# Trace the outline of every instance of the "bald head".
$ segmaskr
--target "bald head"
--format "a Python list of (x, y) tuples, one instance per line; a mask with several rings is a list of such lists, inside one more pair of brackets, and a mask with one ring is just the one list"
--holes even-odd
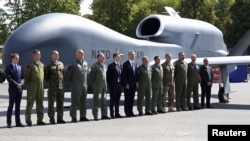
[(76, 52), (76, 56), (77, 60), (82, 61), (84, 58), (84, 51), (82, 49), (78, 49)]
[(59, 52), (57, 50), (53, 50), (51, 53), (51, 58), (53, 62), (56, 62), (59, 58)]

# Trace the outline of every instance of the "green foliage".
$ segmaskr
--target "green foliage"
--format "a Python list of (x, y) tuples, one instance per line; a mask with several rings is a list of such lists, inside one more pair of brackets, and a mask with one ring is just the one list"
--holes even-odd
[(234, 5), (231, 7), (230, 12), (231, 13), (232, 23), (229, 25), (227, 29), (229, 33), (227, 34), (226, 35), (226, 40), (228, 43), (229, 47), (233, 47), (245, 33), (247, 31), (250, 29), (250, 10), (249, 12), (250, 6), (250, 1), (248, 0), (236, 0)]
[(0, 16), (1, 14), (0, 19), (0, 34), (1, 32), (0, 37), (0, 45), (3, 45), (5, 41), (6, 40), (8, 35), (9, 35), (10, 31), (9, 30), (8, 24), (5, 22), (7, 18), (7, 14), (5, 10), (4, 9), (0, 9)]
[(87, 17), (114, 30), (132, 37), (135, 37), (135, 32), (137, 24), (144, 18), (149, 15), (151, 14), (158, 13), (162, 13), (165, 11), (164, 8), (166, 6), (171, 6), (175, 8), (179, 7), (178, 6), (178, 1), (174, 0), (107, 0), (93, 0), (92, 6), (91, 7), (93, 11), (93, 15), (88, 15)]
[(190, 18), (197, 19), (209, 22), (209, 23), (214, 24), (215, 22), (216, 17), (215, 12), (215, 7), (217, 0), (181, 0), (180, 5), (180, 14), (183, 18), (184, 17)]
[(55, 12), (61, 12), (73, 14), (80, 15), (79, 11), (80, 9), (80, 5), (79, 5), (82, 0), (6, 0), (5, 6), (8, 8), (5, 10), (1, 9), (0, 14), (0, 25), (1, 35), (0, 44), (4, 44), (9, 34), (18, 27), (25, 22), (35, 17), (45, 14)]

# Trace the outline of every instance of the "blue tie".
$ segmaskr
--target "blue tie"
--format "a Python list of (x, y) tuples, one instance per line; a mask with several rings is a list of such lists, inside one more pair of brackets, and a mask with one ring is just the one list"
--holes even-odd
[(14, 64), (14, 68), (16, 73), (17, 73), (17, 66), (18, 65)]

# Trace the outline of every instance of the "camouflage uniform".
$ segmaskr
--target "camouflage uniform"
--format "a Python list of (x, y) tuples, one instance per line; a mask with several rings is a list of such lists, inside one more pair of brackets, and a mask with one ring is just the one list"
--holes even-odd
[(166, 112), (165, 108), (166, 106), (166, 97), (168, 93), (168, 104), (169, 110), (167, 111), (171, 112), (176, 110), (173, 109), (174, 103), (174, 75), (175, 69), (173, 65), (173, 64), (166, 62), (165, 61), (162, 65), (163, 71), (163, 88), (162, 103), (163, 111)]
[(49, 84), (48, 89), (48, 115), (51, 121), (54, 121), (54, 117), (55, 113), (54, 108), (54, 103), (56, 99), (57, 117), (57, 121), (62, 121), (63, 119), (63, 112), (64, 94), (64, 83), (63, 79), (64, 75), (64, 65), (61, 61), (57, 61), (55, 62), (51, 61), (46, 67), (45, 72), (45, 79), (48, 83)]
[(38, 61), (38, 62), (33, 61), (27, 65), (25, 72), (24, 81), (24, 85), (26, 86), (27, 90), (27, 105), (25, 115), (26, 122), (27, 124), (31, 124), (32, 123), (31, 118), (32, 106), (33, 108), (34, 101), (36, 101), (37, 117), (37, 121), (38, 123), (42, 122), (44, 114), (44, 108), (43, 104), (44, 94), (44, 81), (43, 83), (44, 77), (44, 65), (42, 62)]
[(79, 60), (75, 60), (68, 66), (67, 73), (67, 77), (71, 83), (71, 104), (70, 115), (72, 119), (72, 120), (76, 121), (77, 118), (76, 117), (78, 105), (79, 105), (80, 111), (80, 119), (82, 118), (86, 118), (86, 106), (87, 88), (87, 80), (88, 66), (87, 62), (83, 60), (81, 63)]

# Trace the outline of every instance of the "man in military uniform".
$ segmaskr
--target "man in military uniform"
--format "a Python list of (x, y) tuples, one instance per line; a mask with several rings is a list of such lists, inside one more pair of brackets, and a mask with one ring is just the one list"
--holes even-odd
[(139, 116), (142, 116), (143, 114), (143, 102), (145, 96), (145, 115), (154, 115), (151, 112), (150, 106), (151, 100), (151, 68), (148, 64), (148, 57), (146, 56), (145, 55), (142, 59), (142, 65), (141, 65), (137, 68), (138, 84), (138, 90), (137, 107), (139, 114)]
[[(161, 65), (160, 64), (160, 58), (159, 56), (155, 56), (154, 58), (155, 64), (151, 66), (152, 72), (151, 78), (152, 90), (152, 94), (151, 107), (151, 111), (153, 114), (157, 114), (159, 112), (156, 112), (158, 111), (162, 111), (162, 86), (163, 74), (163, 70)], [(156, 109), (157, 106), (157, 110)]]
[(86, 117), (86, 108), (87, 88), (87, 81), (88, 65), (86, 61), (84, 59), (84, 52), (82, 49), (78, 49), (76, 52), (76, 59), (73, 61), (71, 63), (68, 67), (67, 69), (66, 76), (70, 82), (71, 84), (71, 100), (70, 115), (72, 119), (72, 122), (77, 122), (77, 111), (79, 105), (80, 113), (80, 121), (89, 121)]
[(48, 64), (45, 69), (45, 79), (48, 83), (49, 84), (48, 89), (48, 115), (50, 119), (50, 123), (53, 124), (55, 124), (55, 120), (54, 116), (55, 114), (54, 107), (54, 103), (56, 99), (57, 117), (57, 123), (65, 123), (65, 121), (63, 119), (63, 112), (64, 94), (64, 83), (63, 79), (64, 75), (64, 65), (61, 61), (57, 60), (59, 59), (59, 55), (58, 51), (55, 50), (51, 52), (51, 60)]
[(107, 115), (106, 99), (107, 93), (106, 95), (107, 90), (106, 75), (107, 70), (107, 66), (104, 63), (104, 61), (105, 57), (103, 53), (99, 53), (97, 56), (97, 60), (99, 60), (94, 64), (92, 65), (90, 75), (93, 85), (93, 102), (92, 113), (94, 117), (94, 120), (98, 121), (98, 112), (99, 104), (101, 107), (101, 119), (110, 119)]
[(187, 62), (183, 59), (185, 59), (185, 54), (183, 52), (179, 52), (178, 54), (179, 58), (174, 64), (175, 68), (174, 76), (175, 80), (175, 84), (176, 100), (176, 105), (177, 111), (186, 111), (186, 101), (185, 103), (186, 96), (187, 78), (187, 66), (188, 68)]
[(163, 72), (163, 87), (162, 104), (162, 111), (157, 111), (160, 113), (165, 113), (166, 111), (165, 106), (166, 108), (166, 97), (168, 93), (168, 112), (175, 112), (175, 109), (173, 108), (174, 104), (174, 73), (175, 69), (172, 63), (171, 62), (171, 54), (168, 54), (168, 52), (165, 56), (166, 61), (162, 64)]
[(44, 111), (43, 101), (44, 97), (44, 81), (43, 83), (44, 77), (44, 64), (40, 61), (41, 55), (39, 50), (34, 50), (33, 53), (33, 61), (27, 65), (25, 72), (24, 79), (24, 85), (26, 86), (27, 90), (27, 103), (25, 115), (26, 122), (28, 126), (32, 126), (31, 116), (32, 108), (34, 104), (34, 101), (36, 101), (37, 119), (37, 125), (45, 125), (44, 121), (43, 123)]
[[(188, 63), (187, 80), (187, 105), (189, 110), (196, 109), (200, 109), (199, 104), (198, 86), (199, 80), (199, 67), (196, 63), (196, 54), (192, 54), (191, 57), (191, 61), (192, 62)], [(191, 103), (191, 94), (193, 91), (193, 106)]]

